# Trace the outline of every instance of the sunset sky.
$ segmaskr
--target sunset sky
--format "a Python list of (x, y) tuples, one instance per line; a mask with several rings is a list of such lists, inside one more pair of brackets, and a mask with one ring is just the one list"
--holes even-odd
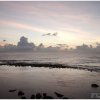
[[(83, 1), (85, 2), (79, 1), (72, 2), (66, 1), (61, 2), (59, 1), (55, 2), (51, 1), (43, 2), (34, 2), (36, 1), (28, 2), (17, 2), (1, 2), (0, 0), (0, 42), (1, 44), (4, 39), (8, 40), (5, 42), (9, 43), (16, 44), (21, 36), (26, 36), (29, 40), (29, 42), (33, 42), (37, 45), (42, 42), (45, 45), (64, 44), (68, 44), (72, 46), (77, 45), (79, 45), (83, 43), (90, 44), (92, 44), (96, 42), (100, 42), (100, 1), (96, 2), (92, 1), (92, 2)], [(57, 36), (42, 36), (43, 34), (50, 33), (54, 33), (56, 32), (58, 33)]]

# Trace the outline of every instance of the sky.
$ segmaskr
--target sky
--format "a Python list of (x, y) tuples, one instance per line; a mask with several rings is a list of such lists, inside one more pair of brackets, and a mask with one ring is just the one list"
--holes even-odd
[[(33, 42), (37, 45), (41, 43), (48, 46), (48, 45), (63, 44), (67, 44), (71, 46), (80, 45), (84, 43), (88, 44), (92, 44), (96, 42), (100, 42), (100, 1), (55, 1), (36, 1), (30, 1), (32, 2), (26, 1), (4, 1), (6, 2), (0, 1), (0, 43), (3, 44), (3, 41), (5, 38), (6, 42), (6, 43), (17, 44), (17, 43), (22, 35), (28, 38), (29, 40), (29, 42)], [(51, 34), (55, 33), (55, 32), (59, 33), (55, 36), (47, 35), (43, 36), (43, 34), (51, 33)]]

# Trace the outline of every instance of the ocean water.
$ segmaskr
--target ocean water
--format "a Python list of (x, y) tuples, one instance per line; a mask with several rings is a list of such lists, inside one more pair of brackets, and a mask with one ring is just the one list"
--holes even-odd
[(0, 60), (14, 60), (33, 63), (33, 62), (42, 63), (54, 63), (63, 64), (71, 66), (75, 67), (73, 66), (76, 66), (85, 68), (96, 69), (98, 71), (100, 71), (100, 54), (98, 53), (75, 53), (59, 52), (30, 52), (32, 53), (27, 52), (21, 53), (23, 52), (19, 53), (18, 52), (16, 53), (0, 53)]
[[(46, 93), (49, 95), (55, 97), (53, 98), (58, 98), (55, 94), (54, 92), (58, 92), (71, 99), (78, 98), (82, 99), (89, 98), (91, 99), (92, 97), (91, 95), (94, 93), (100, 93), (100, 87), (97, 88), (93, 88), (92, 89), (91, 84), (95, 83), (99, 85), (100, 86), (100, 71), (99, 73), (100, 67), (100, 54), (89, 54), (75, 53), (55, 52), (37, 52), (25, 53), (27, 52), (20, 53), (16, 52), (18, 53), (0, 53), (0, 59), (2, 64), (2, 60), (17, 60), (18, 62), (20, 61), (34, 63), (32, 62), (45, 63), (56, 63), (68, 65), (73, 66), (77, 66), (81, 67), (90, 68), (98, 70), (99, 71), (92, 71), (92, 72), (85, 70), (72, 69), (64, 68), (57, 68), (33, 67), (29, 66), (23, 67), (17, 67), (13, 66), (5, 65), (0, 66), (0, 98), (20, 98), (17, 94), (19, 90), (25, 91), (24, 92), (26, 97), (29, 98), (32, 94), (41, 93)], [(8, 91), (13, 89), (17, 89), (17, 91), (13, 93), (11, 93)]]

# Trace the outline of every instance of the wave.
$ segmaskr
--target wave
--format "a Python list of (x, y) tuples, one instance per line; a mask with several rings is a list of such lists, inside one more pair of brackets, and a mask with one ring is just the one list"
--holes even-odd
[(55, 63), (51, 62), (53, 63), (49, 62), (41, 62), (43, 63), (36, 62), (32, 60), (0, 60), (0, 65), (8, 65), (13, 66), (17, 66), (21, 67), (19, 66), (23, 67), (27, 66), (36, 67), (43, 67), (56, 68), (72, 68), (74, 69), (85, 70), (93, 72), (92, 71), (100, 72), (100, 67), (96, 66), (80, 65), (69, 65), (65, 64)]

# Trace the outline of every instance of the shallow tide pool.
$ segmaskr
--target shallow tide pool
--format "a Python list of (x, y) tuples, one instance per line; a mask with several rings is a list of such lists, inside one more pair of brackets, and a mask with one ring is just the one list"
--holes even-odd
[(92, 83), (96, 83), (96, 84), (100, 85), (100, 73), (98, 72), (92, 72), (81, 70), (74, 69), (70, 69), (64, 68), (65, 69), (51, 68), (52, 69), (48, 68), (41, 67), (43, 68), (35, 67), (24, 67), (6, 66), (0, 66), (0, 98), (19, 98), (17, 95), (18, 92), (17, 91), (13, 93), (8, 92), (9, 90), (14, 89), (21, 90), (25, 92), (25, 96), (29, 99), (32, 94), (40, 93), (44, 93), (45, 92), (49, 95), (55, 97), (53, 98), (57, 98), (54, 92), (57, 92), (63, 94), (69, 98), (73, 99), (74, 98), (91, 98), (91, 93), (100, 93), (100, 87), (98, 88), (92, 88), (91, 85)]

